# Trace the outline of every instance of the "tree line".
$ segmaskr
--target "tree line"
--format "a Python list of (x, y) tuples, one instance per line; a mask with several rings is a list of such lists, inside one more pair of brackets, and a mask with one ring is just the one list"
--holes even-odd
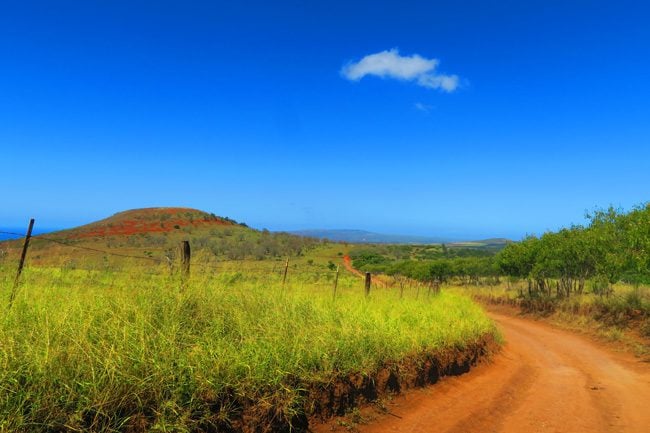
[(554, 232), (548, 232), (539, 237), (529, 236), (520, 242), (508, 245), (495, 258), (495, 262), (501, 274), (527, 280), (529, 294), (537, 293), (567, 297), (574, 293), (583, 294), (587, 280), (591, 282), (593, 292), (604, 294), (611, 292), (613, 284), (621, 280), (632, 283), (646, 283), (650, 281), (650, 205), (640, 205), (626, 213), (613, 208), (595, 211), (587, 216), (588, 225), (576, 225)]
[(637, 284), (650, 282), (650, 205), (644, 204), (626, 212), (613, 208), (597, 210), (587, 215), (587, 224), (575, 225), (539, 236), (527, 236), (522, 241), (509, 243), (500, 251), (487, 256), (483, 253), (469, 256), (447, 255), (431, 260), (396, 260), (376, 252), (365, 250), (351, 254), (355, 267), (367, 271), (401, 275), (424, 281), (443, 283), (454, 278), (465, 284), (499, 283), (499, 278), (507, 277), (526, 281), (528, 293), (562, 297), (583, 293), (588, 283), (591, 290), (599, 294), (609, 294), (614, 283), (621, 281)]
[(420, 258), (398, 259), (382, 254), (366, 247), (360, 250), (353, 251), (349, 254), (353, 260), (353, 267), (364, 271), (384, 273), (390, 275), (402, 275), (416, 280), (432, 282), (438, 285), (447, 282), (453, 278), (459, 279), (463, 284), (479, 284), (484, 282), (499, 283), (499, 273), (494, 264), (494, 252), (487, 256), (484, 250), (463, 249), (447, 250), (442, 254), (437, 255), (435, 259), (418, 259)]

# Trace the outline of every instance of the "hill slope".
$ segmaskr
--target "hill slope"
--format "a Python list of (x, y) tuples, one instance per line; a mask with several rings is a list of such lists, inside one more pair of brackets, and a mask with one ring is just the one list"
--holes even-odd
[[(34, 236), (30, 246), (29, 258), (38, 263), (64, 263), (72, 260), (93, 265), (115, 259), (115, 256), (126, 255), (163, 261), (175, 254), (182, 239), (190, 241), (193, 253), (216, 259), (239, 260), (250, 258), (259, 259), (296, 255), (320, 241), (288, 234), (254, 230), (229, 218), (190, 208), (170, 207), (161, 207), (130, 210), (118, 213), (108, 218), (75, 228)], [(18, 257), (22, 240), (1, 242), (0, 249), (8, 252), (10, 259)]]
[(196, 209), (176, 207), (158, 207), (129, 210), (117, 213), (108, 218), (79, 227), (54, 233), (52, 235), (72, 239), (98, 238), (128, 236), (160, 233), (171, 234), (184, 229), (186, 233), (190, 232), (208, 230), (212, 228), (217, 228), (238, 226), (246, 227), (228, 218), (221, 217)]

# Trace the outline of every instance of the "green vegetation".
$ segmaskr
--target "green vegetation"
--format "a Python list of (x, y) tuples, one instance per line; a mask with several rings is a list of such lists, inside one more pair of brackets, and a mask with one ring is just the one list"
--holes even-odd
[(546, 233), (539, 238), (529, 237), (519, 243), (509, 245), (500, 254), (497, 260), (499, 267), (503, 274), (528, 280), (530, 294), (535, 294), (551, 296), (554, 291), (557, 297), (569, 297), (574, 293), (583, 294), (587, 280), (592, 280), (592, 289), (595, 293), (605, 295), (611, 293), (613, 283), (623, 281), (634, 284), (650, 282), (650, 206), (640, 206), (628, 213), (621, 213), (612, 208), (595, 212), (589, 216), (590, 222), (588, 226), (575, 226), (555, 232)]
[[(241, 272), (193, 269), (191, 278), (185, 289), (180, 291), (178, 277), (165, 266), (141, 267), (131, 264), (111, 268), (27, 267), (15, 305), (0, 316), (0, 432), (109, 431), (220, 431), (241, 428), (246, 419), (272, 426), (298, 424), (309, 411), (308, 390), (326, 388), (356, 372), (370, 376), (385, 365), (397, 365), (405, 359), (464, 348), (496, 333), (492, 322), (468, 298), (444, 292), (435, 296), (416, 296), (415, 288), (407, 288), (402, 299), (393, 291), (375, 288), (366, 299), (359, 278), (342, 273), (335, 301), (332, 295), (334, 275), (326, 258), (305, 258), (298, 269), (292, 267), (287, 285), (283, 287), (277, 262), (263, 262), (270, 272), (260, 273), (248, 272), (245, 263)], [(15, 267), (0, 264), (0, 285), (5, 303)]]
[[(399, 378), (414, 377), (405, 364), (442, 356), (450, 350), (471, 351), (471, 347), (497, 335), (493, 324), (465, 294), (471, 294), (489, 302), (514, 304), (527, 311), (550, 313), (585, 329), (601, 323), (609, 336), (621, 339), (622, 329), (633, 326), (642, 338), (650, 337), (650, 293), (645, 285), (650, 281), (650, 207), (643, 206), (626, 213), (610, 209), (592, 213), (587, 226), (576, 226), (513, 243), (429, 245), (374, 245), (352, 246), (254, 230), (224, 218), (181, 208), (127, 212), (103, 221), (57, 235), (66, 237), (66, 246), (35, 238), (16, 302), (0, 319), (0, 432), (109, 431), (240, 431), (255, 423), (274, 429), (305, 427), (306, 416), (338, 412), (317, 396), (358, 376), (374, 384), (381, 370), (394, 369)], [(357, 269), (384, 274), (374, 279), (379, 285), (365, 298), (360, 278), (342, 271), (335, 299), (333, 293), (335, 271), (348, 254)], [(0, 259), (0, 292), (7, 299), (17, 255), (17, 242), (4, 242)], [(192, 277), (181, 291), (174, 247), (181, 238), (192, 242)], [(73, 249), (69, 245), (107, 248), (110, 253), (132, 253), (153, 259), (167, 257), (170, 261), (135, 263), (127, 258)], [(290, 257), (288, 282), (281, 283), (286, 257)], [(462, 287), (437, 292), (441, 285)]]
[[(97, 268), (106, 259), (100, 254), (91, 253), (85, 248), (98, 249), (111, 253), (150, 257), (164, 261), (175, 261), (180, 240), (189, 240), (195, 253), (205, 254), (215, 260), (266, 260), (290, 256), (298, 257), (328, 242), (311, 238), (252, 229), (227, 217), (221, 217), (194, 209), (182, 208), (148, 208), (121, 212), (103, 220), (79, 227), (34, 237), (30, 247), (30, 256), (35, 265), (62, 265), (64, 260), (75, 267), (81, 262)], [(8, 241), (0, 243), (0, 260), (16, 260), (20, 253), (21, 241)], [(78, 248), (71, 250), (70, 245)]]
[(459, 279), (468, 284), (478, 284), (483, 279), (497, 280), (498, 270), (495, 265), (494, 257), (496, 249), (476, 248), (450, 247), (443, 245), (412, 246), (408, 245), (380, 245), (357, 247), (351, 250), (350, 254), (355, 268), (365, 271), (383, 273), (389, 275), (400, 275), (417, 280), (439, 284), (447, 282), (451, 279)]
[(593, 293), (604, 295), (611, 293), (613, 283), (622, 281), (632, 284), (650, 283), (650, 206), (639, 206), (627, 214), (611, 208), (597, 211), (588, 216), (590, 223), (586, 226), (574, 226), (555, 232), (548, 232), (540, 237), (530, 236), (519, 242), (506, 244), (503, 250), (462, 248), (448, 248), (444, 246), (366, 246), (355, 249), (350, 253), (356, 267), (363, 270), (405, 275), (419, 280), (444, 282), (453, 277), (465, 278), (468, 283), (480, 284), (482, 278), (490, 278), (489, 283), (495, 282), (500, 275), (528, 281), (528, 294), (561, 298), (584, 293), (588, 280)]
[[(590, 316), (611, 326), (621, 327), (633, 323), (638, 324), (641, 334), (649, 335), (646, 331), (650, 325), (650, 293), (643, 285), (650, 282), (650, 206), (639, 206), (626, 214), (612, 208), (595, 212), (589, 216), (589, 224), (585, 226), (575, 226), (555, 232), (546, 233), (540, 237), (528, 237), (519, 243), (508, 245), (495, 259), (500, 272), (511, 277), (511, 281), (524, 280), (527, 287), (518, 289), (521, 307), (527, 310), (547, 312), (560, 311), (577, 313)], [(616, 283), (627, 283), (622, 285), (615, 291)]]
[[(524, 310), (546, 313), (559, 312), (590, 317), (605, 325), (618, 328), (631, 326), (639, 329), (641, 336), (650, 337), (650, 293), (646, 287), (650, 282), (650, 206), (642, 205), (626, 213), (614, 209), (598, 210), (588, 216), (588, 224), (584, 226), (575, 225), (557, 232), (547, 232), (540, 237), (530, 236), (519, 242), (506, 244), (502, 250), (473, 249), (426, 246), (367, 246), (356, 248), (350, 253), (356, 267), (368, 271), (403, 276), (437, 285), (444, 283), (480, 287), (485, 290), (475, 292), (476, 296), (495, 302), (512, 301)], [(505, 291), (497, 287), (505, 283)]]

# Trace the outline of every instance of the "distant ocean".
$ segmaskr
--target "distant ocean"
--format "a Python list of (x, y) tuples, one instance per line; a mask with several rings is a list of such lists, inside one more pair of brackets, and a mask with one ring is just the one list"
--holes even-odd
[[(26, 227), (18, 228), (0, 227), (0, 232), (6, 232), (15, 233), (20, 236), (13, 235), (9, 235), (4, 233), (0, 233), (0, 241), (12, 239), (20, 238), (24, 236), (26, 232)], [(43, 228), (39, 229), (35, 227), (32, 233), (32, 235), (44, 234), (59, 230), (60, 229), (49, 229)]]

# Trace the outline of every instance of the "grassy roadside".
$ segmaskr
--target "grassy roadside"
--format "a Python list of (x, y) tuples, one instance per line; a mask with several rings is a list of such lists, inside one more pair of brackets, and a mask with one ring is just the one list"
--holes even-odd
[(615, 288), (615, 294), (608, 297), (604, 297), (588, 293), (563, 299), (526, 296), (525, 291), (517, 287), (508, 288), (504, 286), (475, 288), (457, 287), (450, 289), (456, 293), (466, 293), (471, 295), (473, 299), (492, 308), (499, 308), (507, 313), (525, 315), (532, 318), (549, 322), (556, 326), (586, 335), (608, 343), (612, 343), (620, 349), (630, 352), (640, 358), (650, 361), (650, 295), (646, 288), (619, 284)]
[[(498, 336), (495, 326), (468, 297), (445, 292), (434, 296), (417, 295), (415, 288), (406, 288), (402, 299), (396, 291), (377, 289), (364, 298), (358, 278), (345, 274), (340, 278), (337, 299), (332, 298), (332, 274), (295, 274), (285, 288), (277, 276), (225, 272), (214, 274), (195, 271), (185, 290), (179, 290), (178, 279), (163, 272), (132, 268), (119, 271), (54, 268), (27, 268), (15, 306), (0, 318), (0, 432), (99, 431), (264, 431), (306, 427), (307, 416), (327, 416), (344, 410), (396, 383), (409, 386), (466, 368)], [(11, 282), (12, 268), (0, 269), (3, 299)]]

